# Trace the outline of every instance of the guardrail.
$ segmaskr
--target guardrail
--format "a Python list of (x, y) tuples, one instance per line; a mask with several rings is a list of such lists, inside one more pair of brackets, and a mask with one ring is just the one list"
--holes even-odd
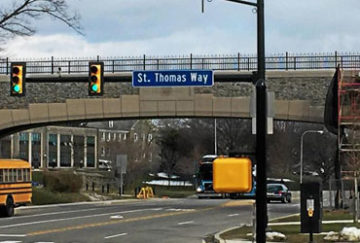
[[(40, 74), (47, 74), (62, 73), (67, 74), (84, 73), (88, 73), (88, 62), (95, 60), (104, 62), (105, 73), (126, 72), (137, 70), (157, 70), (186, 69), (201, 69), (224, 70), (251, 71), (257, 70), (257, 57), (254, 55), (243, 55), (239, 53), (235, 55), (200, 56), (191, 54), (187, 56), (167, 57), (156, 57), (144, 55), (140, 57), (103, 58), (97, 57), (88, 59), (82, 58), (57, 59), (53, 57), (46, 59), (37, 60), (31, 59), (27, 60), (11, 59), (8, 58), (0, 59), (0, 74), (9, 74), (11, 62), (20, 61), (25, 61), (27, 64), (27, 73)], [(360, 53), (342, 54), (337, 52), (324, 54), (307, 54), (293, 55), (287, 52), (284, 54), (272, 55), (266, 57), (266, 70), (291, 70), (314, 69), (332, 69), (339, 65), (345, 69), (360, 69)]]

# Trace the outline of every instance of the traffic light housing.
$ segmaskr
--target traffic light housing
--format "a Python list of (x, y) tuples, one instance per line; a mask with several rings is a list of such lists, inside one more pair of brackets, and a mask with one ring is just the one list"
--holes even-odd
[(241, 158), (225, 157), (214, 159), (213, 166), (213, 188), (215, 192), (220, 193), (250, 192), (252, 188), (252, 161), (248, 158)]
[(89, 65), (89, 94), (90, 96), (97, 95), (101, 95), (103, 94), (103, 90), (104, 74), (103, 76), (104, 68), (104, 63), (102, 62), (90, 62)]
[(19, 63), (11, 63), (10, 82), (10, 95), (13, 96), (24, 96), (25, 94), (25, 89), (26, 69), (26, 63), (22, 62), (17, 62)]

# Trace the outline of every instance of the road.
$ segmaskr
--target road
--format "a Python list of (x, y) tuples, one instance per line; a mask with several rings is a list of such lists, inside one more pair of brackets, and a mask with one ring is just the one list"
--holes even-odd
[[(199, 242), (208, 235), (243, 223), (251, 224), (252, 208), (250, 200), (206, 199), (185, 198), (187, 199), (172, 199), (130, 200), (124, 201), (61, 205), (46, 207), (30, 207), (17, 210), (15, 218), (0, 218), (0, 243), (42, 242), (71, 243), (132, 242), (190, 242)], [(274, 218), (299, 212), (299, 204), (295, 203), (287, 204), (273, 203), (268, 206), (269, 217)]]

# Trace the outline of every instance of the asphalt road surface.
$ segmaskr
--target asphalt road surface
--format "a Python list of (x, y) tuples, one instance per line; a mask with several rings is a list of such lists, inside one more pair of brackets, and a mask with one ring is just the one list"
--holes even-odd
[[(202, 241), (207, 235), (216, 233), (227, 228), (237, 226), (241, 224), (250, 224), (252, 220), (252, 206), (250, 200), (206, 199), (188, 198), (184, 199), (165, 199), (139, 200), (60, 205), (47, 207), (33, 207), (19, 208), (13, 218), (0, 218), (0, 243), (19, 243), (23, 242), (40, 243), (70, 243), (133, 242), (185, 242), (189, 243)], [(275, 218), (299, 212), (299, 203), (293, 203), (289, 204), (273, 203), (268, 205), (269, 218)]]

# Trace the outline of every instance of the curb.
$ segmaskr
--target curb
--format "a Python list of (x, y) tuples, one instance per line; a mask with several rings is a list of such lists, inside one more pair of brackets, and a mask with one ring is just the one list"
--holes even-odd
[(228, 231), (230, 231), (238, 228), (244, 226), (244, 224), (241, 225), (229, 228), (219, 232), (214, 235), (215, 243), (226, 243), (226, 240), (223, 239), (219, 236), (222, 234)]

